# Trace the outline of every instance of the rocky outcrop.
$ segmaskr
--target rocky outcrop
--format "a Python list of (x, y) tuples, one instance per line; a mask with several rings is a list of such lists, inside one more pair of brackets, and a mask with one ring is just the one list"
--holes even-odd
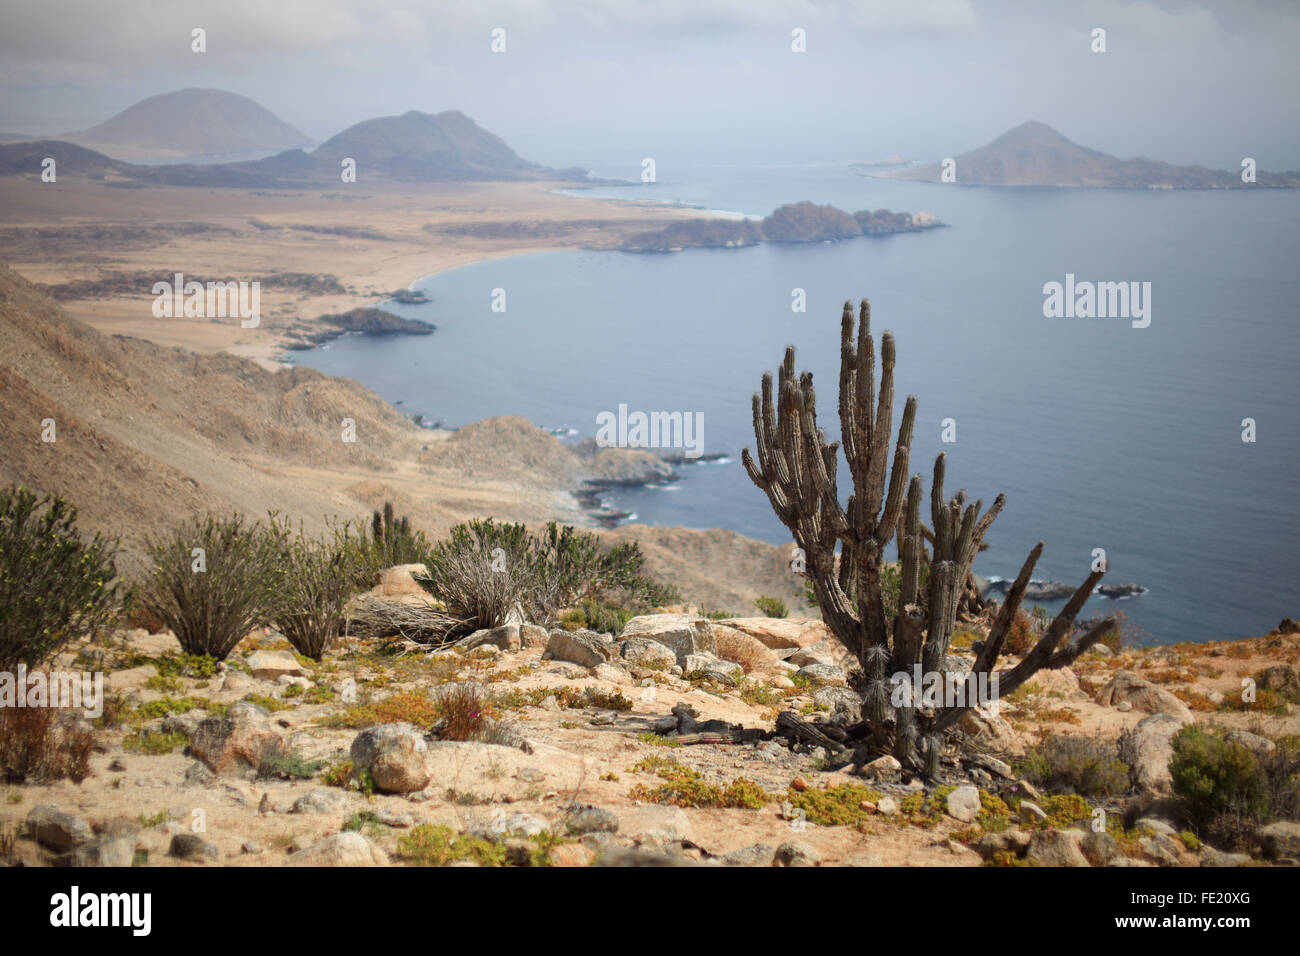
[(1145, 718), (1132, 729), (1121, 736), (1119, 747), (1120, 759), (1129, 766), (1132, 782), (1143, 793), (1161, 795), (1170, 793), (1173, 785), (1168, 763), (1172, 757), (1172, 740), (1185, 724), (1170, 714), (1158, 713)]
[(687, 655), (702, 653), (716, 654), (716, 642), (709, 619), (687, 614), (651, 614), (636, 617), (627, 622), (620, 635), (625, 639), (635, 637), (650, 639), (670, 649), (676, 657), (678, 664), (685, 667)]
[(1171, 693), (1155, 686), (1149, 681), (1128, 670), (1119, 670), (1098, 695), (1098, 703), (1107, 707), (1128, 703), (1133, 709), (1151, 714), (1164, 713), (1176, 718), (1182, 723), (1192, 723), (1193, 717), (1190, 708)]

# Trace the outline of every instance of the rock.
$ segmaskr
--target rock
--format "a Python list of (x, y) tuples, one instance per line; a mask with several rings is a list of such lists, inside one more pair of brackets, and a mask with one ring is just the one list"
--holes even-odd
[(425, 564), (411, 563), (392, 567), (379, 571), (376, 576), (376, 583), (369, 593), (377, 597), (389, 598), (400, 597), (409, 597), (427, 600), (429, 594), (419, 583), (417, 579), (428, 577), (429, 573)]
[(660, 845), (679, 843), (691, 840), (692, 830), (690, 820), (685, 811), (678, 807), (647, 804), (622, 813), (620, 817), (620, 833), (638, 843), (646, 843)]
[(180, 859), (201, 859), (205, 858), (214, 859), (220, 856), (217, 848), (194, 833), (178, 833), (172, 837), (167, 855)]
[(1168, 822), (1162, 819), (1154, 817), (1143, 817), (1135, 821), (1135, 828), (1148, 830), (1153, 834), (1158, 834), (1172, 837), (1176, 837), (1178, 833), (1177, 829)]
[(843, 727), (851, 726), (861, 721), (863, 704), (861, 696), (855, 691), (843, 686), (825, 686), (817, 689), (813, 694), (813, 702), (816, 707), (827, 712), (829, 721)]
[(542, 659), (570, 662), (590, 668), (606, 662), (613, 656), (613, 647), (591, 631), (579, 631), (571, 632), (558, 629), (551, 632)]
[(803, 667), (796, 673), (796, 677), (801, 677), (821, 684), (843, 686), (846, 682), (845, 671), (834, 664), (822, 663), (815, 663)]
[(549, 635), (545, 628), (532, 624), (520, 624), (519, 631), (521, 649), (544, 647), (549, 639)]
[(1102, 585), (1097, 588), (1097, 593), (1108, 598), (1117, 599), (1146, 593), (1146, 589), (1135, 583), (1122, 583), (1113, 585)]
[(1108, 866), (1121, 852), (1119, 846), (1115, 838), (1105, 831), (1090, 831), (1085, 835), (1080, 844), (1082, 851), (1092, 865), (1097, 866)]
[(494, 647), (501, 651), (518, 651), (522, 648), (521, 625), (511, 623), (495, 628), (476, 631), (467, 638), (463, 646), (467, 649), (476, 649), (482, 647)]
[(773, 865), (781, 867), (810, 867), (817, 866), (822, 860), (817, 850), (808, 843), (797, 841), (789, 841), (778, 846), (774, 856)]
[(50, 850), (62, 853), (92, 841), (94, 835), (89, 825), (81, 818), (47, 805), (38, 805), (31, 808), (26, 817), (26, 834), (40, 845)]
[(538, 705), (541, 709), (554, 712), (558, 712), (562, 710), (556, 695), (548, 695), (541, 700)]
[(822, 620), (789, 618), (780, 619), (761, 617), (728, 619), (717, 623), (739, 631), (753, 637), (770, 649), (803, 648), (828, 640), (834, 640), (829, 629)]
[(1106, 865), (1113, 868), (1124, 867), (1152, 867), (1156, 865), (1147, 860), (1124, 856), (1117, 856)]
[(191, 754), (216, 774), (239, 769), (256, 770), (260, 768), (264, 754), (282, 749), (284, 745), (283, 737), (271, 724), (265, 710), (244, 701), (231, 706), (224, 717), (207, 717), (199, 723), (191, 742)]
[(470, 835), (481, 839), (502, 842), (511, 837), (533, 837), (550, 831), (549, 823), (536, 815), (524, 813), (515, 813), (508, 816), (497, 816), (492, 821), (474, 826), (467, 831)]
[(1300, 633), (1300, 624), (1288, 617), (1284, 617), (1277, 627), (1272, 630), (1271, 634), (1284, 634)]
[(612, 849), (603, 853), (595, 860), (595, 865), (603, 867), (679, 867), (700, 866), (699, 862), (687, 857), (679, 851), (646, 849), (642, 848)]
[(163, 734), (171, 734), (178, 733), (192, 739), (195, 735), (199, 724), (203, 718), (199, 713), (189, 713), (185, 714), (171, 714), (161, 720), (160, 729)]
[(1145, 717), (1131, 730), (1120, 736), (1119, 755), (1121, 760), (1129, 765), (1132, 781), (1139, 790), (1148, 794), (1169, 794), (1172, 790), (1172, 780), (1169, 770), (1169, 762), (1172, 756), (1172, 739), (1182, 728), (1183, 722), (1171, 715), (1160, 713)]
[(830, 664), (834, 663), (829, 647), (819, 644), (797, 650), (785, 659), (790, 665), (799, 668), (819, 663)]
[(258, 650), (248, 657), (247, 664), (254, 677), (263, 680), (275, 681), (282, 676), (306, 677), (307, 673), (292, 652), (283, 651)]
[(388, 856), (360, 833), (353, 831), (346, 831), (332, 835), (293, 854), (289, 860), (290, 865), (296, 866), (333, 867), (388, 866)]
[(1138, 840), (1139, 849), (1145, 856), (1161, 865), (1174, 866), (1180, 865), (1180, 844), (1171, 837), (1164, 834), (1157, 834), (1149, 837), (1143, 837)]
[(261, 844), (254, 841), (245, 841), (241, 843), (240, 853), (248, 855), (259, 855), (266, 851)]
[(118, 836), (75, 847), (68, 853), (62, 855), (55, 861), (55, 865), (81, 868), (102, 867), (129, 867), (133, 865), (135, 852), (135, 842), (133, 838), (125, 836)]
[(1300, 858), (1300, 823), (1293, 821), (1277, 821), (1264, 826), (1256, 832), (1266, 856), (1272, 859), (1289, 858)]
[(892, 779), (901, 773), (902, 765), (894, 756), (886, 754), (863, 765), (859, 771), (859, 775), (870, 780), (885, 780)]
[(975, 820), (982, 806), (978, 789), (972, 785), (967, 784), (958, 787), (946, 796), (946, 810), (949, 815), (962, 822), (969, 823)]
[(1009, 852), (1018, 856), (1024, 854), (1028, 847), (1031, 839), (1030, 834), (1015, 827), (1004, 831), (984, 834), (974, 846), (974, 850), (985, 859), (991, 859), (997, 852)]
[(900, 808), (897, 799), (889, 795), (884, 795), (877, 801), (876, 806), (877, 812), (886, 816), (892, 816), (897, 814)]
[(566, 822), (568, 832), (577, 835), (582, 835), (601, 832), (610, 833), (618, 833), (619, 825), (619, 818), (610, 810), (599, 807), (587, 807), (577, 811), (570, 816)]
[(1077, 676), (1071, 668), (1065, 667), (1055, 669), (1041, 669), (1031, 677), (1029, 682), (1037, 687), (1037, 692), (1047, 695), (1059, 695), (1063, 699), (1086, 699), (1087, 695), (1081, 690)]
[(649, 638), (641, 637), (633, 637), (629, 638), (625, 636), (620, 645), (621, 658), (643, 665), (651, 665), (660, 664), (669, 667), (677, 663), (676, 654), (667, 646)]
[(1042, 823), (1048, 819), (1048, 815), (1041, 807), (1029, 800), (1022, 800), (1019, 805), (1018, 812), (1020, 820), (1027, 824), (1031, 824)]
[(390, 793), (409, 793), (423, 790), (431, 780), (432, 775), (426, 763), (427, 744), (416, 728), (403, 722), (370, 727), (360, 732), (352, 742), (350, 753), (353, 764), (353, 774), (359, 776), (364, 770), (369, 770), (378, 791)]
[(613, 663), (601, 663), (592, 668), (592, 676), (600, 680), (622, 685), (630, 685), (634, 682), (629, 672), (624, 668)]
[(990, 713), (983, 713), (976, 707), (964, 712), (957, 722), (957, 728), (973, 739), (973, 743), (983, 749), (998, 752), (1013, 752), (1019, 749), (1019, 736), (1009, 722), (1001, 716)]
[(1044, 865), (1052, 866), (1085, 867), (1090, 865), (1081, 848), (1083, 832), (1075, 830), (1049, 830), (1036, 831), (1032, 834), (1026, 854), (1026, 858)]
[(621, 636), (625, 639), (635, 637), (648, 638), (668, 648), (674, 653), (677, 663), (685, 668), (686, 655), (704, 652), (716, 654), (716, 641), (708, 620), (694, 615), (680, 614), (650, 614), (634, 617), (624, 626)]
[(1109, 683), (1103, 688), (1098, 697), (1098, 703), (1102, 706), (1116, 706), (1123, 702), (1129, 702), (1134, 709), (1151, 714), (1168, 714), (1184, 724), (1193, 722), (1193, 714), (1186, 704), (1171, 693), (1158, 687), (1130, 671), (1121, 670), (1116, 672)]
[(189, 786), (208, 787), (215, 781), (216, 776), (207, 766), (200, 762), (196, 761), (187, 768), (184, 776), (185, 784)]
[(300, 797), (293, 803), (290, 813), (295, 814), (336, 813), (346, 811), (351, 804), (345, 793), (338, 789), (321, 788), (312, 791)]
[(686, 673), (697, 671), (708, 673), (714, 673), (719, 672), (728, 676), (734, 676), (742, 672), (741, 666), (733, 662), (724, 660), (711, 653), (688, 654), (682, 666)]
[(581, 844), (561, 844), (552, 848), (550, 855), (552, 867), (581, 867), (589, 865), (593, 857), (593, 852)]
[(750, 846), (737, 849), (724, 854), (721, 859), (724, 866), (743, 867), (765, 867), (773, 865), (775, 854), (774, 848), (766, 844), (755, 844)]
[(1237, 867), (1249, 863), (1251, 859), (1249, 855), (1242, 853), (1233, 853), (1220, 851), (1208, 845), (1202, 845), (1200, 852), (1200, 866), (1205, 867)]

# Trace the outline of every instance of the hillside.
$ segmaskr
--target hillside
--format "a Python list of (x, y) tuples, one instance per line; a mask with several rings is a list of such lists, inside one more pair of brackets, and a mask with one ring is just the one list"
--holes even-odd
[[(441, 535), (453, 524), (475, 515), (536, 524), (552, 520), (592, 525), (574, 493), (585, 481), (665, 479), (672, 471), (648, 451), (610, 448), (586, 455), (520, 418), (494, 418), (451, 432), (421, 429), (359, 383), (299, 367), (268, 370), (254, 362), (224, 353), (204, 355), (123, 335), (106, 335), (67, 315), (58, 304), (13, 270), (0, 263), (0, 466), (0, 485), (15, 483), (64, 495), (79, 507), (85, 527), (121, 538), (125, 569), (138, 568), (145, 536), (174, 525), (191, 512), (239, 510), (258, 517), (275, 508), (319, 532), (331, 517), (362, 518), (389, 499), (427, 533)], [(779, 548), (726, 532), (637, 527), (607, 532), (611, 540), (641, 540), (655, 572), (680, 583), (687, 600), (744, 611), (760, 593), (794, 599), (793, 579), (782, 565)], [(341, 423), (346, 417), (355, 421), (357, 441), (342, 442)], [(55, 421), (55, 442), (41, 441), (44, 420)]]
[(118, 159), (163, 158), (287, 150), (309, 144), (310, 138), (248, 97), (220, 90), (190, 88), (149, 97), (124, 110), (101, 124), (80, 132), (66, 134), (61, 138), (93, 148)]
[[(1043, 123), (1032, 120), (1008, 131), (987, 145), (955, 157), (957, 183), (968, 185), (1154, 188), (1234, 188), (1247, 186), (1240, 179), (1240, 171), (1214, 170), (1199, 166), (1178, 166), (1141, 157), (1122, 160), (1108, 154), (1079, 145)], [(942, 183), (940, 163), (878, 173), (879, 177)], [(1257, 186), (1300, 187), (1300, 174), (1257, 172)]]

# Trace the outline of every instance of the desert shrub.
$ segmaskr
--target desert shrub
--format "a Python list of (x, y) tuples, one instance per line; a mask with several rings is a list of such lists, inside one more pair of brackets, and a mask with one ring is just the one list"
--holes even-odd
[(1222, 736), (1188, 725), (1173, 738), (1173, 754), (1169, 765), (1174, 793), (1181, 799), (1190, 819), (1200, 828), (1238, 830), (1237, 821), (1256, 821), (1269, 817), (1269, 805), (1267, 780), (1254, 753), (1242, 745), (1227, 740)]
[(318, 540), (306, 537), (300, 527), (297, 534), (273, 520), (272, 532), (278, 545), (280, 567), (285, 579), (274, 623), (299, 653), (314, 660), (320, 660), (328, 650), (343, 622), (344, 606), (355, 591), (357, 578), (362, 572), (362, 556), (346, 527), (334, 529), (332, 536)]
[(1129, 790), (1129, 766), (1119, 759), (1117, 741), (1103, 738), (1072, 735), (1049, 735), (1038, 746), (1028, 750), (1017, 766), (1017, 771), (1033, 784), (1052, 790), (1071, 792), (1085, 796), (1114, 796)]
[(241, 514), (223, 518), (190, 519), (168, 535), (149, 540), (145, 546), (153, 566), (140, 587), (141, 601), (168, 625), (186, 653), (224, 659), (253, 627), (270, 623), (277, 613), (285, 575), (277, 567), (281, 552), (276, 536), (259, 524), (247, 522)]
[(298, 751), (278, 742), (264, 748), (261, 752), (258, 767), (258, 778), (263, 779), (279, 779), (283, 780), (310, 779), (326, 765), (324, 761), (309, 761)]
[(1006, 652), (1017, 655), (1022, 655), (1031, 649), (1037, 641), (1033, 620), (1022, 610), (1017, 610), (1016, 615), (1007, 631), (1003, 647)]
[(21, 662), (32, 668), (50, 658), (70, 641), (83, 636), (94, 636), (111, 622), (119, 610), (121, 592), (113, 559), (113, 545), (98, 534), (87, 541), (76, 529), (77, 510), (62, 497), (38, 496), (22, 487), (11, 486), (0, 491), (0, 622), (0, 670), (12, 670)]
[(784, 601), (778, 598), (764, 595), (754, 600), (756, 606), (764, 616), (772, 618), (783, 618), (787, 617), (788, 609)]
[(617, 637), (628, 621), (638, 613), (635, 609), (601, 603), (593, 599), (585, 599), (578, 606), (567, 610), (560, 621), (566, 629), (573, 630), (584, 628), (600, 633), (606, 633)]
[(480, 685), (470, 682), (459, 682), (436, 687), (432, 693), (433, 701), (442, 723), (439, 733), (439, 739), (457, 741), (481, 740), (490, 721), (490, 703)]
[(738, 778), (723, 787), (707, 783), (698, 771), (669, 759), (646, 759), (635, 765), (633, 771), (649, 771), (655, 773), (664, 783), (653, 787), (642, 784), (635, 785), (629, 793), (631, 799), (690, 808), (736, 808), (758, 810), (771, 801), (771, 797), (761, 786), (746, 778)]
[(597, 535), (549, 522), (542, 534), (531, 535), (524, 524), (497, 524), (491, 519), (476, 519), (452, 528), (448, 539), (433, 546), (425, 562), (430, 576), (419, 581), (429, 592), (442, 601), (449, 615), (465, 620), (466, 633), (478, 628), (500, 626), (517, 603), (530, 621), (549, 623), (559, 608), (589, 601), (593, 614), (610, 614), (607, 608), (640, 609), (675, 600), (676, 592), (654, 581), (644, 572), (644, 555), (636, 543), (625, 543), (603, 552)]
[(396, 517), (392, 502), (385, 502), (383, 509), (373, 511), (369, 535), (363, 528), (357, 537), (350, 540), (349, 545), (357, 560), (354, 571), (358, 585), (369, 585), (378, 571), (398, 565), (422, 563), (429, 549), (429, 543), (423, 532), (412, 530), (408, 517)]
[(48, 707), (2, 707), (0, 711), (0, 775), (6, 783), (46, 782), (67, 778), (79, 783), (89, 775), (89, 759), (95, 744), (94, 734), (77, 721), (78, 712)]

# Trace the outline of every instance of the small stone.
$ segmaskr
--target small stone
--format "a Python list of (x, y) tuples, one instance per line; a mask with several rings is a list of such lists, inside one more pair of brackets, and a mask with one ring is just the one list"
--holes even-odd
[(306, 672), (298, 662), (297, 658), (290, 651), (280, 651), (258, 650), (248, 657), (247, 664), (254, 677), (264, 680), (276, 681), (282, 675), (306, 677)]
[(805, 842), (795, 841), (789, 841), (780, 845), (776, 851), (772, 865), (782, 867), (808, 867), (817, 866), (820, 862), (820, 855), (815, 848)]
[(1086, 867), (1090, 865), (1081, 848), (1083, 834), (1079, 831), (1067, 830), (1039, 830), (1032, 834), (1026, 856), (1030, 860), (1049, 866)]
[(790, 787), (798, 792), (802, 792), (808, 789), (809, 785), (806, 779), (801, 776), (796, 776), (791, 783)]
[(316, 843), (309, 845), (293, 854), (290, 861), (293, 866), (329, 866), (344, 867), (367, 866), (384, 866), (388, 864), (387, 855), (360, 833), (353, 831), (345, 831), (330, 836)]
[(876, 808), (879, 813), (886, 816), (893, 816), (899, 812), (899, 802), (893, 797), (885, 794), (876, 804)]
[(217, 858), (219, 854), (217, 848), (194, 833), (178, 833), (172, 837), (168, 852), (170, 856), (181, 859)]
[(616, 833), (619, 828), (619, 817), (608, 809), (597, 807), (588, 807), (575, 811), (566, 822), (566, 827), (571, 834), (582, 835), (599, 832)]
[(323, 788), (314, 790), (298, 798), (292, 806), (290, 813), (299, 814), (336, 813), (345, 811), (348, 807), (350, 802), (345, 793), (337, 789), (327, 789)]
[(81, 818), (46, 805), (38, 805), (31, 808), (26, 818), (27, 834), (43, 847), (58, 852), (65, 852), (83, 844), (90, 843), (94, 836), (88, 824)]
[(765, 867), (773, 865), (775, 852), (772, 846), (765, 844), (756, 844), (728, 852), (721, 858), (723, 865), (738, 867)]
[(1048, 819), (1048, 815), (1041, 807), (1029, 800), (1022, 800), (1019, 805), (1019, 817), (1022, 822), (1028, 824), (1032, 824), (1044, 822)]

